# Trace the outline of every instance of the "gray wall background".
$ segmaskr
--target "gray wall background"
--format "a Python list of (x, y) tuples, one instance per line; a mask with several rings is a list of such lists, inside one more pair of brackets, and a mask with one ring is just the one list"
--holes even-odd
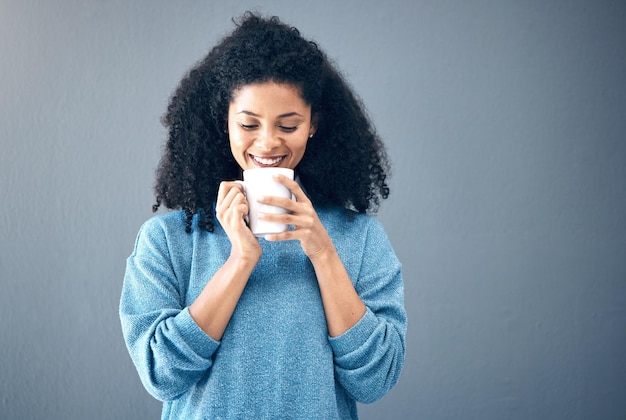
[(404, 265), (409, 326), (406, 366), (398, 386), (380, 402), (359, 408), (362, 419), (626, 419), (626, 100), (626, 3), (619, 1), (333, 1), (121, 1), (72, 0), (60, 1), (0, 0), (0, 233), (0, 417), (6, 419), (158, 419), (161, 406), (143, 390), (123, 344), (117, 311), (124, 266), (140, 224), (151, 215), (153, 173), (165, 133), (158, 121), (178, 80), (232, 25), (229, 18), (251, 8), (278, 15), (320, 43), (360, 93), (388, 146), (394, 166), (391, 195), (379, 215)]

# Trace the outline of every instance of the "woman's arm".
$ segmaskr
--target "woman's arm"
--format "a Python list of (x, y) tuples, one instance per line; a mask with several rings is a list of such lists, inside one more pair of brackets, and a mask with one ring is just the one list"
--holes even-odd
[(171, 246), (170, 242), (176, 234), (189, 235), (183, 231), (166, 233), (166, 229), (156, 217), (144, 224), (138, 235), (134, 251), (128, 259), (120, 303), (120, 315), (124, 337), (131, 357), (148, 392), (156, 398), (163, 401), (175, 399), (194, 385), (212, 367), (212, 356), (219, 346), (219, 342), (250, 275), (260, 256), (260, 246), (243, 221), (247, 206), (239, 185), (235, 183), (225, 183), (220, 189), (217, 210), (219, 219), (231, 241), (231, 256), (206, 285), (196, 300), (188, 307), (183, 307), (184, 291), (180, 282), (190, 273), (182, 273), (174, 268), (187, 265), (180, 261), (190, 257), (192, 249), (178, 249), (185, 241), (176, 241), (177, 245)]
[(363, 317), (351, 328), (342, 335), (328, 338), (333, 350), (336, 376), (338, 380), (357, 401), (367, 403), (375, 401), (383, 396), (397, 383), (404, 363), (405, 353), (405, 338), (407, 325), (406, 312), (404, 306), (404, 292), (401, 266), (380, 224), (370, 218), (366, 226), (361, 225), (366, 232), (357, 257), (346, 257), (360, 260), (360, 265), (357, 270), (353, 265), (350, 272), (354, 279), (355, 289), (367, 308)]
[(361, 225), (364, 229), (362, 242), (353, 249), (360, 253), (360, 269), (350, 277), (330, 237), (309, 200), (297, 183), (280, 176), (278, 180), (288, 186), (296, 198), (296, 202), (275, 198), (266, 198), (262, 202), (286, 208), (291, 213), (286, 215), (265, 215), (265, 219), (295, 226), (295, 230), (267, 236), (267, 240), (299, 240), (304, 251), (314, 266), (321, 294), (329, 332), (329, 340), (333, 350), (337, 378), (352, 397), (361, 402), (371, 402), (380, 398), (396, 384), (404, 362), (406, 323), (401, 267), (380, 224), (374, 221)]
[(290, 213), (283, 215), (263, 214), (259, 217), (285, 224), (292, 225), (296, 228), (279, 234), (267, 235), (265, 239), (270, 240), (299, 240), (303, 250), (314, 266), (320, 290), (330, 336), (337, 336), (343, 333), (356, 324), (364, 315), (366, 308), (358, 295), (344, 266), (325, 228), (321, 222), (312, 204), (297, 182), (280, 175), (276, 178), (290, 189), (296, 201), (272, 197), (263, 198), (263, 203), (275, 205), (287, 209)]
[[(189, 276), (189, 272), (184, 272), (185, 262), (179, 260), (175, 253), (179, 252), (183, 255), (191, 255), (191, 249), (179, 249), (171, 246), (171, 241), (175, 240), (176, 232), (166, 233), (167, 229), (159, 217), (146, 222), (139, 231), (134, 249), (127, 261), (119, 308), (123, 335), (130, 355), (145, 388), (153, 396), (162, 401), (173, 400), (193, 386), (212, 367), (212, 356), (220, 344), (200, 329), (183, 304), (185, 291), (179, 280)], [(181, 235), (187, 235), (181, 227)]]
[(219, 189), (216, 210), (217, 217), (231, 241), (231, 254), (226, 262), (206, 285), (198, 297), (189, 307), (190, 314), (203, 331), (217, 341), (221, 339), (250, 276), (261, 256), (261, 246), (244, 222), (244, 218), (248, 211), (248, 206), (240, 184), (233, 182), (222, 182)]
[(320, 289), (329, 333), (331, 337), (339, 336), (355, 325), (365, 314), (366, 308), (356, 291), (347, 272), (331, 241), (323, 250), (309, 257), (314, 267)]

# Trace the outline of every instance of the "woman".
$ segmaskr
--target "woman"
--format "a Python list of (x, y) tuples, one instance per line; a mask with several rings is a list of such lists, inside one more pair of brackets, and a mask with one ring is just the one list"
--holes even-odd
[[(162, 418), (357, 418), (356, 402), (372, 402), (382, 397), (397, 381), (404, 361), (406, 324), (401, 267), (380, 224), (370, 216), (389, 192), (385, 179), (388, 171), (384, 149), (357, 98), (317, 46), (275, 18), (267, 19), (247, 13), (234, 30), (185, 76), (173, 96), (163, 120), (170, 133), (157, 173), (155, 212), (161, 204), (176, 211), (151, 218), (140, 230), (134, 250), (128, 260), (120, 304), (123, 332), (130, 355), (148, 392), (164, 402)], [(265, 215), (266, 220), (291, 225), (288, 231), (256, 239), (245, 223), (249, 205), (238, 182), (244, 169), (269, 166), (287, 167), (296, 170), (296, 179), (276, 178), (291, 191), (295, 200), (265, 197), (260, 202), (282, 207), (289, 212), (283, 215)]]

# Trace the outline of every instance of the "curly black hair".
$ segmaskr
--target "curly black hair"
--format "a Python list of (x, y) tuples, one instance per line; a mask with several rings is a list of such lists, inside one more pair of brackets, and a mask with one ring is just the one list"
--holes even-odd
[(249, 84), (267, 82), (285, 83), (297, 87), (316, 120), (316, 135), (309, 140), (303, 158), (295, 169), (311, 201), (317, 206), (334, 205), (361, 213), (376, 213), (381, 200), (389, 196), (389, 188), (386, 182), (389, 166), (385, 148), (368, 117), (361, 101), (353, 92), (344, 78), (315, 43), (302, 37), (298, 30), (283, 23), (278, 17), (265, 18), (247, 11), (236, 24), (235, 30), (221, 41), (186, 74), (171, 97), (161, 123), (168, 129), (168, 138), (156, 174), (154, 212), (163, 204), (169, 209), (182, 209), (186, 214), (186, 230), (190, 232), (194, 215), (198, 212), (202, 226), (213, 232), (214, 208), (220, 181), (240, 178), (241, 170), (231, 153), (227, 128), (228, 107), (237, 89)]

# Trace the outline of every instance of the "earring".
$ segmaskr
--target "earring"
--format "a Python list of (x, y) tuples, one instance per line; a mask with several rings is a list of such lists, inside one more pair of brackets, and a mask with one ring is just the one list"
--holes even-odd
[(309, 139), (313, 138), (313, 134), (310, 134), (309, 137)]

